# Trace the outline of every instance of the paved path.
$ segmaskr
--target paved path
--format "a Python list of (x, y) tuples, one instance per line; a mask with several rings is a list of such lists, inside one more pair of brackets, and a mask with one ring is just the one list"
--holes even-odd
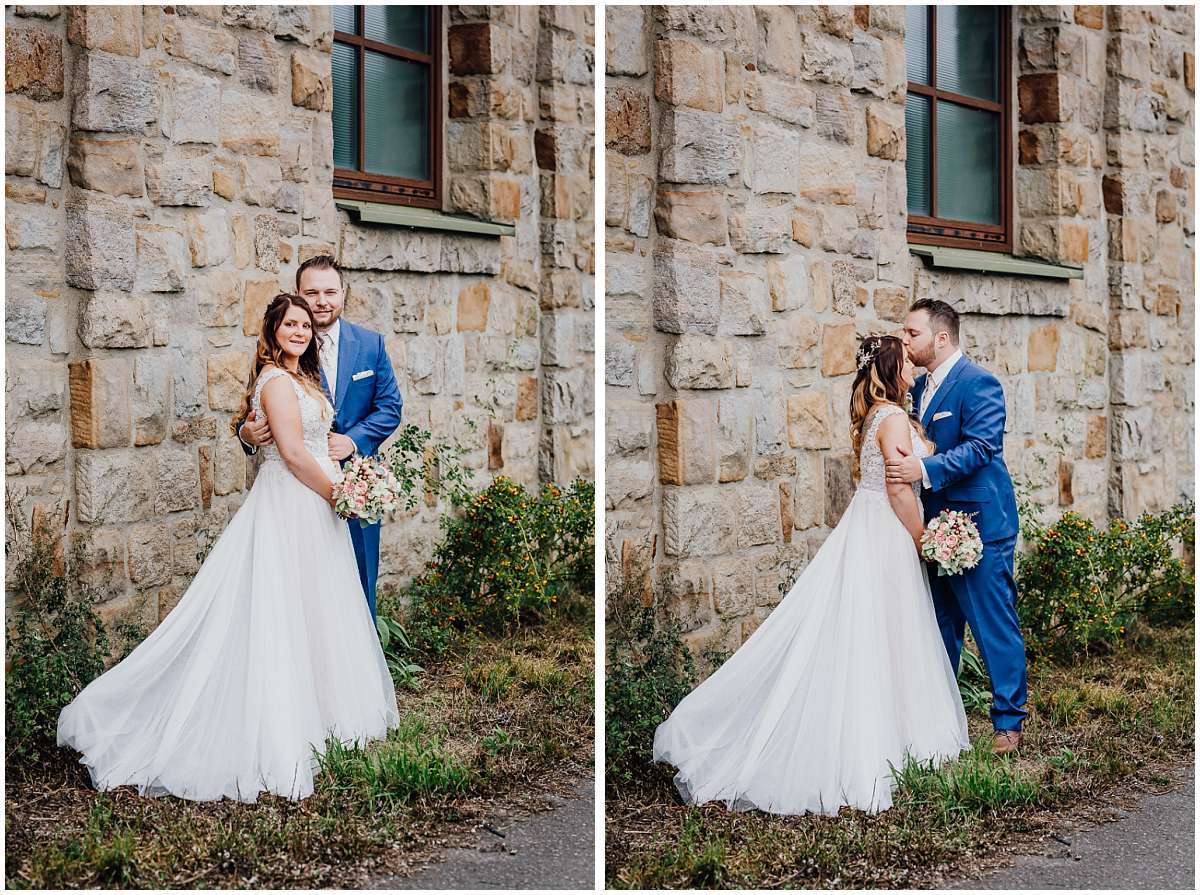
[(504, 836), (484, 830), (476, 847), (448, 849), (442, 861), (404, 877), (384, 877), (372, 881), (369, 888), (411, 890), (490, 889), (594, 889), (595, 828), (594, 821), (594, 783), (582, 781), (576, 795), (561, 799), (555, 808), (515, 820), (501, 821), (490, 825)]
[(1056, 832), (1060, 840), (1049, 839), (1044, 854), (1019, 856), (1013, 865), (977, 879), (948, 884), (950, 889), (1194, 889), (1195, 876), (1195, 767), (1182, 771), (1179, 787), (1163, 795), (1145, 795), (1136, 811), (1122, 814), (1118, 820), (1087, 830), (1064, 829)]

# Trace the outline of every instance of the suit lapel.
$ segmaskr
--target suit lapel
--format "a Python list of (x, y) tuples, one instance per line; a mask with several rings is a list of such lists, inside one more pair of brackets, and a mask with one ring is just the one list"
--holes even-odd
[(956, 363), (931, 399), (930, 403), (921, 419), (922, 426), (928, 429), (929, 423), (936, 410), (943, 402), (946, 395), (953, 387), (965, 368), (967, 360), (964, 354)]
[(355, 364), (358, 342), (354, 332), (350, 325), (344, 319), (342, 323), (338, 351), (336, 394), (334, 400), (335, 412), (341, 408)]

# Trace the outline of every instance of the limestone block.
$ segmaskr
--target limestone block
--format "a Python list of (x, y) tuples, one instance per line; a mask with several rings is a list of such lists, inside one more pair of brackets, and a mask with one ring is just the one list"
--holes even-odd
[(218, 142), (220, 131), (221, 89), (219, 80), (185, 68), (163, 70), (159, 75), (163, 98), (160, 126), (163, 134), (175, 143), (193, 143), (214, 144)]
[[(7, 99), (5, 111), (5, 173), (34, 178), (47, 186), (58, 189), (62, 184), (66, 127), (47, 114), (42, 107), (14, 95)], [(45, 190), (31, 190), (31, 194), (38, 198), (17, 200), (44, 203)], [(8, 184), (5, 195), (15, 199), (14, 190), (21, 191), (20, 187)]]
[[(782, 7), (756, 7), (754, 11), (758, 22), (760, 44), (761, 68), (765, 71), (770, 71), (793, 77), (801, 73), (800, 60), (800, 49), (801, 33), (794, 8)], [(805, 77), (806, 82), (812, 78)]]
[(840, 520), (854, 492), (854, 485), (851, 472), (850, 456), (828, 456), (824, 463), (826, 504), (825, 509), (825, 520), (828, 525), (835, 526)]
[(158, 114), (158, 101), (154, 75), (151, 70), (135, 61), (99, 51), (82, 52), (74, 68), (72, 86), (72, 123), (76, 129), (92, 131), (143, 133), (147, 124), (154, 121)]
[(162, 27), (163, 47), (168, 54), (194, 63), (202, 67), (227, 75), (233, 74), (236, 68), (237, 39), (226, 29), (206, 24), (198, 20), (176, 16), (165, 20)]
[(820, 391), (811, 389), (787, 397), (787, 426), (788, 440), (791, 448), (822, 449), (832, 447), (832, 442), (829, 421), (829, 404), (827, 395)]
[(214, 411), (238, 411), (247, 386), (249, 371), (249, 357), (244, 351), (228, 351), (210, 354), (207, 359), (208, 405)]
[(166, 438), (169, 408), (168, 401), (168, 389), (171, 379), (171, 373), (168, 355), (155, 356), (143, 354), (135, 359), (133, 365), (133, 387), (131, 397), (131, 414), (133, 430), (133, 442), (135, 446), (158, 444)]
[(644, 455), (650, 446), (652, 433), (655, 426), (656, 413), (653, 405), (645, 402), (620, 399), (606, 401), (606, 455), (615, 457)]
[(5, 36), (6, 58), (6, 94), (19, 93), (39, 101), (61, 99), (63, 95), (64, 76), (62, 40), (59, 36), (39, 29), (31, 28), (7, 27)]
[(727, 489), (720, 486), (699, 487), (668, 487), (663, 490), (662, 501), (664, 548), (666, 555), (678, 557), (708, 556), (728, 554), (736, 545), (735, 514), (730, 511), (729, 503), (732, 496)]
[(650, 98), (643, 92), (632, 87), (622, 85), (608, 89), (606, 95), (605, 139), (607, 147), (627, 155), (640, 155), (649, 152), (651, 148)]
[(824, 376), (829, 377), (850, 374), (856, 371), (855, 355), (857, 347), (856, 328), (854, 323), (824, 326), (822, 332), (822, 358), (821, 369)]
[(169, 583), (172, 573), (171, 540), (168, 528), (163, 522), (148, 522), (129, 527), (127, 561), (130, 580), (134, 585), (141, 588)]
[(663, 484), (707, 484), (713, 482), (716, 466), (715, 431), (716, 427), (715, 402), (708, 398), (677, 399), (656, 406), (656, 420), (659, 479)]
[(190, 256), (182, 233), (178, 230), (166, 227), (143, 226), (136, 229), (137, 271), (135, 287), (138, 291), (153, 292), (177, 292), (183, 290), (185, 272), (190, 266)]
[(333, 96), (331, 76), (327, 54), (296, 51), (291, 55), (291, 97), (293, 105), (319, 112), (331, 112)]
[(657, 193), (657, 199), (654, 214), (659, 234), (696, 243), (725, 244), (727, 240), (726, 204), (724, 192), (719, 190), (676, 190), (660, 188)]
[(91, 348), (142, 348), (150, 346), (153, 328), (153, 315), (149, 296), (99, 290), (86, 296), (80, 310), (78, 332), (80, 339), (85, 346)]
[(779, 254), (784, 252), (791, 238), (791, 209), (789, 205), (750, 208), (730, 215), (729, 222), (730, 244), (736, 251), (746, 254), (768, 253)]
[(130, 361), (125, 358), (94, 358), (69, 364), (69, 378), (71, 402), (70, 412), (73, 447), (80, 448), (128, 447), (130, 442), (130, 392), (131, 376)]
[(58, 249), (61, 236), (61, 217), (52, 208), (24, 207), (12, 207), (6, 216), (5, 223), (6, 244), (9, 249), (28, 250), (36, 249), (54, 251)]
[(227, 25), (273, 32), (276, 27), (276, 8), (271, 6), (257, 5), (224, 5), (222, 9), (221, 21)]
[(70, 43), (89, 49), (97, 49), (124, 56), (137, 57), (142, 49), (142, 10), (135, 6), (67, 6), (67, 38)]
[(280, 154), (279, 116), (269, 97), (258, 94), (227, 89), (222, 92), (220, 112), (220, 145), (233, 152), (247, 155), (276, 157)]
[(142, 196), (145, 189), (145, 175), (140, 152), (139, 141), (133, 139), (81, 133), (74, 133), (71, 138), (67, 162), (71, 182), (77, 186), (113, 195)]
[(256, 265), (263, 270), (273, 272), (278, 272), (280, 264), (278, 253), (280, 242), (279, 219), (273, 214), (260, 214), (254, 216), (253, 227), (253, 241)]
[(894, 106), (882, 104), (873, 104), (868, 107), (866, 116), (867, 126), (867, 147), (869, 155), (892, 160), (903, 160), (905, 156), (905, 139), (903, 111)]
[(683, 108), (669, 108), (663, 112), (660, 122), (660, 153), (659, 173), (662, 180), (677, 183), (725, 184), (729, 176), (739, 170), (739, 136), (736, 122), (714, 114)]
[(158, 515), (194, 509), (199, 505), (200, 489), (199, 471), (195, 456), (189, 448), (173, 449), (159, 449), (152, 467), (154, 478), (154, 513)]
[(720, 397), (717, 403), (717, 423), (715, 443), (719, 482), (741, 481), (749, 474), (752, 452), (754, 415), (752, 405), (740, 397)]
[(760, 275), (736, 271), (721, 271), (720, 278), (721, 313), (719, 331), (723, 335), (762, 335), (766, 333), (770, 309), (766, 287)]
[(540, 326), (541, 362), (549, 366), (568, 367), (577, 363), (575, 317), (568, 312), (542, 314)]
[(808, 127), (813, 125), (816, 100), (814, 92), (802, 84), (768, 75), (758, 74), (747, 79), (745, 90), (745, 103), (751, 110), (764, 113), (790, 124)]
[(1078, 94), (1075, 80), (1069, 74), (1054, 72), (1022, 75), (1018, 81), (1018, 100), (1021, 122), (1025, 124), (1068, 121), (1078, 109)]
[(162, 152), (148, 152), (146, 162), (146, 179), (147, 195), (157, 206), (188, 206), (203, 207), (210, 204), (213, 178), (208, 155), (199, 150), (169, 147)]
[(649, 69), (646, 42), (647, 29), (644, 23), (645, 11), (643, 7), (633, 6), (610, 6), (605, 8), (606, 48), (606, 72), (610, 75), (626, 75), (639, 76), (647, 73)]
[(717, 389), (734, 387), (734, 369), (732, 348), (728, 342), (703, 335), (684, 334), (678, 337), (668, 349), (666, 361), (666, 379), (674, 389)]
[(816, 349), (820, 338), (820, 327), (815, 317), (805, 314), (793, 313), (788, 315), (779, 323), (776, 338), (778, 361), (784, 369), (802, 369), (816, 366), (818, 361)]
[(666, 38), (655, 41), (655, 95), (661, 102), (720, 113), (724, 107), (724, 56), (719, 50), (681, 39)]
[(1057, 324), (1051, 323), (1031, 330), (1028, 341), (1028, 368), (1030, 372), (1046, 371), (1053, 372), (1057, 369), (1058, 361), (1058, 351), (1061, 339), (1061, 334)]
[(585, 406), (590, 400), (591, 384), (588, 380), (587, 371), (579, 368), (567, 370), (547, 370), (543, 372), (541, 409), (543, 418), (548, 424), (561, 423), (578, 423), (585, 415)]
[(778, 489), (769, 483), (754, 483), (744, 485), (738, 489), (737, 517), (738, 521), (738, 546), (742, 548), (775, 543), (779, 540), (781, 527), (779, 507)]
[(806, 81), (816, 81), (840, 86), (849, 87), (854, 83), (854, 59), (850, 43), (844, 40), (807, 30), (801, 30), (799, 43), (801, 78)]
[(134, 522), (147, 518), (154, 509), (153, 502), (155, 487), (155, 465), (146, 461), (141, 452), (129, 449), (118, 451), (99, 451), (81, 450), (74, 452), (77, 519), (81, 522), (91, 524), (99, 523), (108, 524)]
[(46, 341), (47, 319), (46, 301), (39, 295), (11, 291), (6, 295), (5, 308), (6, 340), (10, 342), (31, 345), (41, 345)]
[(742, 175), (743, 183), (755, 193), (795, 193), (799, 187), (799, 137), (791, 130), (766, 124), (758, 124), (751, 129), (746, 138)]
[(805, 257), (798, 255), (788, 255), (779, 259), (770, 259), (767, 263), (767, 282), (770, 294), (772, 310), (778, 312), (809, 305), (808, 281)]
[(720, 300), (719, 279), (712, 257), (704, 253), (677, 245), (667, 245), (654, 253), (653, 312), (655, 327), (661, 331), (675, 333), (699, 332), (713, 334), (717, 331), (720, 318)]

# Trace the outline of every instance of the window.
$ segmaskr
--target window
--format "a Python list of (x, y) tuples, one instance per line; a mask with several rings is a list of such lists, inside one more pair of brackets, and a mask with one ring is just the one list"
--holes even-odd
[(908, 6), (907, 10), (906, 43), (908, 90), (906, 101), (908, 228), (910, 242), (1011, 252), (1011, 165), (1009, 8), (977, 6)]
[(441, 7), (411, 6), (333, 6), (334, 39), (332, 57), (334, 164), (334, 197), (440, 208), (442, 135), (441, 66)]

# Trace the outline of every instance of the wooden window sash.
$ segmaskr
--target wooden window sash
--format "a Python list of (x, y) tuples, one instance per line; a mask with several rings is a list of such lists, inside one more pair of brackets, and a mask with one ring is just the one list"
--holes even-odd
[[(930, 131), (929, 188), (931, 215), (908, 214), (908, 242), (1007, 252), (1012, 252), (1012, 219), (1011, 56), (1011, 7), (1000, 7), (998, 13), (999, 103), (937, 89), (937, 64), (936, 6), (931, 5), (926, 8), (928, 42), (927, 60), (929, 85), (908, 81), (908, 92), (929, 98)], [(998, 114), (1000, 138), (999, 159), (1000, 224), (987, 224), (937, 217), (937, 104), (939, 100)]]
[[(356, 64), (356, 103), (357, 169), (334, 168), (333, 197), (440, 209), (442, 198), (442, 162), (443, 142), (442, 111), (441, 30), (442, 11), (440, 6), (427, 7), (431, 52), (423, 53), (365, 38), (365, 7), (355, 6), (355, 34), (334, 30), (334, 41), (354, 48)], [(423, 179), (406, 178), (365, 171), (365, 54), (367, 50), (426, 66), (429, 70), (429, 141), (430, 177)]]

